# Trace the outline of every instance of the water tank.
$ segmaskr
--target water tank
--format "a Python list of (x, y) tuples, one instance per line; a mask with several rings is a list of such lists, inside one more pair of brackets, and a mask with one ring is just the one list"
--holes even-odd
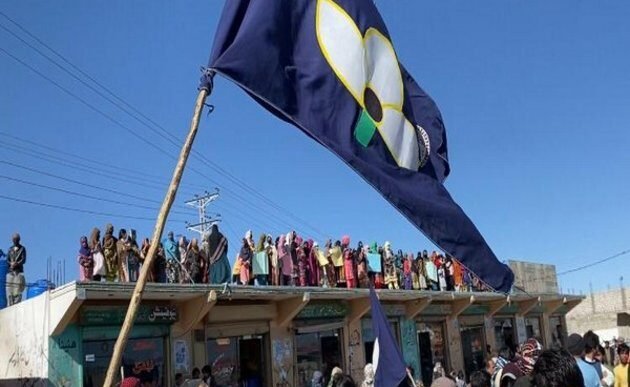
[(0, 309), (1, 309), (5, 308), (7, 304), (6, 293), (6, 276), (8, 268), (8, 265), (6, 259), (0, 259)]
[(50, 289), (54, 289), (54, 284), (45, 279), (43, 279), (35, 282), (36, 283), (31, 283), (27, 284), (27, 291), (26, 298), (29, 299), (33, 298), (45, 292)]

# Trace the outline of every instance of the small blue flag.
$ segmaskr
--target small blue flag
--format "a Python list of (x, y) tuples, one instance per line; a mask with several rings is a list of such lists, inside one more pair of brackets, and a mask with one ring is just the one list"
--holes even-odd
[[(449, 173), (446, 136), (442, 117), (434, 101), (418, 85), (399, 62), (385, 25), (372, 0), (231, 0), (226, 2), (217, 30), (208, 68), (235, 82), (270, 112), (295, 125), (307, 135), (334, 153), (377, 190), (398, 210), (440, 248), (452, 255), (494, 289), (506, 292), (510, 290), (514, 277), (507, 265), (500, 263), (472, 222), (453, 200), (442, 183)], [(207, 77), (200, 86), (209, 87)]]
[(390, 328), (388, 321), (373, 287), (370, 287), (370, 292), (371, 314), (373, 330), (375, 339), (372, 360), (375, 371), (375, 387), (397, 387), (407, 376), (406, 366), (403, 357)]

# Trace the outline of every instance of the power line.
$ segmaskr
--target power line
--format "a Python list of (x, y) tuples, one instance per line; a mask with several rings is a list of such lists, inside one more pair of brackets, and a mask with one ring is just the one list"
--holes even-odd
[[(99, 86), (99, 89), (93, 87), (37, 48), (32, 45), (4, 26), (0, 26), (16, 38), (54, 64), (75, 79), (126, 113), (152, 131), (172, 144), (179, 148), (182, 145), (177, 141), (175, 136), (156, 122), (128, 103), (123, 99), (82, 70), (58, 52), (31, 33), (24, 27), (0, 11), (0, 14), (29, 36), (45, 47), (81, 74)], [(193, 156), (200, 160), (213, 169), (222, 176), (228, 179), (233, 183), (258, 198), (271, 207), (286, 214), (295, 221), (297, 221), (324, 237), (330, 237), (304, 220), (283, 207), (277, 204), (233, 175), (228, 172), (217, 164), (208, 159), (199, 152), (193, 149), (192, 152)], [(162, 135), (145, 122), (141, 120), (127, 109), (103, 94), (100, 89), (104, 90), (114, 98), (122, 103), (162, 132)], [(209, 178), (191, 168), (189, 168), (207, 178)]]
[[(60, 192), (71, 195), (99, 201), (106, 202), (114, 204), (123, 205), (129, 207), (153, 210), (156, 211), (160, 208), (147, 206), (136, 204), (132, 204), (125, 202), (99, 197), (67, 190), (60, 188), (19, 179), (3, 175), (0, 175), (0, 178), (16, 182), (23, 184), (37, 187), (55, 191)], [(190, 214), (180, 211), (173, 210), (171, 213), (188, 216)]]
[[(33, 205), (43, 207), (58, 209), (68, 211), (108, 217), (117, 218), (131, 219), (136, 220), (141, 220), (154, 221), (156, 218), (145, 217), (141, 217), (129, 215), (116, 214), (104, 212), (82, 209), (70, 207), (63, 206), (47, 203), (39, 202), (23, 199), (13, 197), (4, 195), (0, 195), (0, 199), (3, 199), (11, 201)], [(181, 220), (170, 220), (176, 222), (184, 222)]]

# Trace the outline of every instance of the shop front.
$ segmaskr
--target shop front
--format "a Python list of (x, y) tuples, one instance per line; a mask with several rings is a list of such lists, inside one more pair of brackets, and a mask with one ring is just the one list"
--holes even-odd
[[(177, 311), (173, 306), (161, 305), (150, 306), (142, 305), (123, 353), (121, 371), (119, 377), (135, 376), (144, 380), (151, 380), (156, 387), (167, 386), (169, 373), (167, 352), (170, 329), (170, 325), (176, 322), (178, 318)], [(127, 308), (120, 306), (85, 306), (80, 309), (79, 320), (83, 373), (83, 385), (89, 387), (102, 385), (125, 314)]]
[(433, 380), (433, 369), (438, 363), (447, 370), (449, 367), (447, 350), (448, 346), (445, 340), (446, 336), (446, 328), (444, 320), (436, 320), (424, 319), (416, 324), (419, 348), (421, 373), (423, 384), (429, 386)]
[(510, 317), (495, 316), (493, 320), (494, 324), (495, 344), (494, 348), (496, 352), (500, 351), (501, 349), (505, 347), (509, 348), (513, 351), (515, 351), (517, 347), (517, 339), (514, 318)]

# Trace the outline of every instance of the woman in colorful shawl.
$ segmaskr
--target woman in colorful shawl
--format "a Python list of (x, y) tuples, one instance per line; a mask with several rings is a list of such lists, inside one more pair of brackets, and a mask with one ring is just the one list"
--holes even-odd
[(292, 283), (292, 276), (293, 266), (290, 254), (288, 248), (288, 243), (284, 234), (280, 236), (279, 241), (277, 247), (280, 265), (281, 265), (281, 286), (290, 286)]
[(452, 258), (448, 255), (445, 260), (445, 269), (444, 267), (447, 290), (450, 291), (454, 291), (455, 289), (454, 272), (454, 267)]
[(346, 235), (342, 237), (343, 265), (343, 269), (346, 287), (349, 288), (357, 288), (357, 283), (355, 273), (356, 264), (354, 255), (353, 250), (349, 247), (350, 243), (350, 237)]
[(228, 283), (230, 280), (230, 266), (228, 258), (228, 239), (219, 231), (218, 227), (215, 223), (211, 228), (208, 240), (207, 255), (208, 259), (209, 275), (209, 283), (214, 284), (219, 284)]
[(391, 244), (387, 241), (384, 245), (383, 252), (383, 257), (385, 281), (385, 285), (390, 289), (399, 289), (398, 278), (396, 271), (395, 261), (395, 257), (391, 248)]
[(189, 268), (189, 272), (191, 279), (193, 283), (203, 283), (203, 270), (205, 266), (203, 260), (200, 247), (196, 238), (192, 238), (188, 246), (185, 262), (186, 261), (185, 267)]
[(305, 247), (306, 243), (302, 241), (302, 238), (298, 236), (295, 241), (296, 245), (296, 251), (298, 266), (298, 279), (297, 286), (304, 287), (308, 286), (308, 272), (307, 268), (308, 264), (308, 258), (305, 252)]
[(264, 233), (260, 235), (258, 243), (257, 242), (252, 261), (252, 270), (254, 277), (254, 284), (257, 286), (263, 286), (267, 285), (267, 281), (269, 273), (269, 259), (267, 253), (266, 246), (266, 235)]
[(408, 254), (406, 258), (403, 260), (403, 286), (405, 290), (412, 290), (412, 273), (413, 255), (409, 254)]
[(80, 282), (91, 281), (92, 279), (94, 263), (92, 253), (88, 245), (87, 237), (83, 236), (80, 239), (80, 248), (78, 254), (78, 259), (80, 275)]
[(328, 278), (328, 269), (329, 263), (328, 259), (324, 253), (320, 250), (317, 242), (313, 242), (313, 247), (311, 253), (317, 261), (318, 281), (316, 286), (321, 286), (327, 288), (330, 286)]
[(251, 277), (250, 273), (253, 253), (249, 242), (247, 238), (243, 238), (242, 242), (242, 246), (239, 254), (239, 258), (241, 263), (240, 272), (240, 280), (241, 284), (245, 285), (249, 285)]
[(309, 286), (319, 286), (320, 282), (320, 274), (319, 265), (317, 261), (317, 256), (314, 250), (314, 242), (311, 238), (307, 241), (308, 249), (308, 259), (309, 281)]
[(94, 228), (92, 231), (89, 242), (89, 246), (91, 251), (94, 262), (93, 276), (92, 279), (99, 282), (101, 281), (102, 277), (104, 277), (106, 272), (105, 269), (105, 259), (103, 255), (102, 248), (100, 241), (100, 231), (98, 228)]
[(127, 278), (129, 282), (137, 282), (139, 276), (140, 262), (140, 257), (141, 253), (137, 241), (136, 230), (131, 229), (128, 244), (129, 246), (129, 250), (127, 258)]
[(426, 260), (424, 257), (428, 257), (426, 250), (421, 254), (420, 252), (418, 253), (417, 264), (417, 268), (419, 285), (419, 289), (422, 290), (426, 290), (427, 288), (427, 276), (425, 264)]
[[(375, 289), (380, 289), (384, 287), (383, 272), (383, 261), (381, 253), (379, 250), (377, 242), (373, 242), (369, 247), (369, 253), (374, 255), (378, 254), (380, 256), (379, 260), (372, 265), (368, 264), (368, 273), (370, 280), (374, 285)], [(380, 265), (380, 269), (376, 264)]]
[(166, 261), (166, 281), (169, 283), (179, 283), (180, 275), (180, 253), (177, 242), (175, 241), (173, 232), (172, 231), (168, 233), (167, 238), (163, 242), (164, 250)]
[(463, 287), (463, 268), (461, 264), (457, 259), (453, 259), (453, 274), (455, 289), (457, 291), (462, 291)]
[(131, 247), (129, 241), (128, 235), (126, 229), (119, 229), (119, 235), (118, 240), (116, 244), (116, 247), (119, 264), (118, 268), (118, 272), (119, 282), (129, 282), (129, 276), (128, 269), (129, 271), (128, 261), (129, 251)]
[[(150, 249), (150, 242), (148, 238), (145, 238), (140, 249), (140, 261), (141, 261), (143, 266), (144, 266), (146, 258), (147, 258), (149, 249)], [(155, 282), (155, 278), (156, 278), (153, 270), (149, 270), (148, 276), (147, 277), (147, 281), (150, 282)], [(154, 259), (154, 265), (155, 263), (155, 258), (157, 258), (156, 256)]]
[(164, 248), (162, 243), (159, 243), (153, 265), (153, 271), (154, 281), (160, 283), (166, 283), (166, 258)]
[(333, 247), (332, 242), (329, 238), (325, 245), (324, 249), (324, 253), (328, 262), (326, 266), (326, 270), (327, 274), (329, 287), (336, 287), (337, 280), (336, 275), (336, 271), (333, 260)]
[(357, 275), (358, 283), (360, 288), (368, 288), (369, 286), (368, 266), (367, 257), (367, 248), (363, 246), (363, 243), (359, 240), (356, 251), (357, 269)]
[(434, 250), (431, 257), (425, 261), (425, 267), (427, 275), (428, 284), (429, 290), (439, 290), (439, 283), (438, 270), (436, 265), (437, 255)]
[(271, 269), (269, 277), (269, 283), (274, 286), (280, 286), (280, 269), (278, 251), (276, 247), (279, 241), (279, 238), (277, 238), (275, 244), (271, 235), (268, 235), (265, 245)]
[(187, 255), (189, 243), (185, 236), (181, 236), (178, 242), (178, 248), (180, 256), (179, 266), (180, 270), (180, 283), (191, 283), (193, 282), (190, 271), (190, 263), (187, 259)]
[(113, 282), (118, 278), (119, 274), (119, 261), (117, 253), (117, 239), (113, 236), (114, 228), (112, 224), (107, 224), (105, 229), (105, 233), (102, 244), (103, 249), (103, 253), (105, 261), (106, 279), (109, 282)]
[[(418, 252), (416, 258), (412, 260), (411, 270), (412, 282), (412, 289), (414, 290), (418, 290), (420, 289), (419, 278), (419, 262), (421, 262), (421, 254), (422, 253)], [(412, 257), (413, 259), (413, 254)]]
[(331, 251), (331, 260), (333, 264), (335, 273), (336, 285), (338, 287), (345, 287), (346, 282), (345, 275), (344, 263), (343, 258), (343, 251), (341, 245), (341, 241), (336, 241)]
[(287, 236), (288, 247), (288, 251), (291, 257), (292, 265), (292, 271), (291, 275), (292, 279), (292, 286), (296, 286), (298, 282), (299, 272), (299, 267), (297, 257), (297, 248), (298, 246), (296, 241), (297, 235), (295, 231), (291, 231)]

